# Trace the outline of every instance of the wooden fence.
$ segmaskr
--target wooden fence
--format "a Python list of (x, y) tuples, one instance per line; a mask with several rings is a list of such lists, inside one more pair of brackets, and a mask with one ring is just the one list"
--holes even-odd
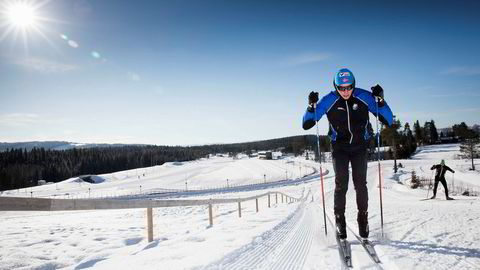
[(180, 200), (133, 200), (105, 199), (101, 200), (97, 199), (61, 199), (39, 198), (9, 197), (0, 196), (0, 211), (65, 211), (88, 210), (126, 209), (147, 208), (147, 228), (148, 242), (153, 242), (153, 221), (152, 208), (188, 206), (195, 206), (208, 205), (209, 224), (213, 227), (213, 211), (212, 206), (215, 204), (224, 204), (237, 203), (238, 207), (238, 214), (241, 218), (241, 203), (255, 199), (256, 203), (256, 212), (259, 212), (258, 199), (268, 196), (268, 207), (271, 207), (271, 196), (275, 196), (275, 202), (278, 203), (278, 197), (281, 196), (281, 202), (290, 203), (297, 202), (309, 196), (310, 192), (305, 196), (298, 198), (293, 197), (281, 192), (275, 191), (263, 193), (259, 195), (241, 198), (223, 199)]

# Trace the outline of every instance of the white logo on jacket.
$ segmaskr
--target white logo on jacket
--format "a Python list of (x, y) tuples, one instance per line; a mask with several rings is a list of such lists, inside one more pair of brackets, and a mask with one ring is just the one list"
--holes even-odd
[(357, 110), (358, 108), (358, 104), (354, 103), (356, 104), (353, 104), (353, 110)]

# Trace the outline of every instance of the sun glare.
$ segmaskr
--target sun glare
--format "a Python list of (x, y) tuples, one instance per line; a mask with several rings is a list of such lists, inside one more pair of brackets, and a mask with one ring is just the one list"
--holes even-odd
[(35, 15), (34, 8), (33, 6), (26, 3), (22, 3), (18, 2), (19, 3), (14, 3), (10, 5), (7, 9), (7, 16), (10, 22), (11, 23), (17, 27), (25, 28), (30, 26), (34, 24), (35, 22)]
[(42, 12), (41, 8), (47, 4), (51, 0), (0, 0), (0, 43), (10, 38), (10, 43), (12, 48), (19, 48), (16, 45), (20, 38), (23, 42), (23, 47), (28, 54), (28, 48), (39, 40), (32, 37), (39, 36), (42, 38), (54, 47), (45, 33), (45, 28), (48, 23), (57, 22), (57, 21), (45, 16)]

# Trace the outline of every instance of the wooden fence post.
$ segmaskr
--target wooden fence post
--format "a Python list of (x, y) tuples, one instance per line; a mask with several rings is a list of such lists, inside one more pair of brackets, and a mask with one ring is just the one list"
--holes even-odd
[(271, 207), (270, 198), (270, 194), (268, 194), (268, 207), (270, 208)]
[(258, 199), (259, 198), (254, 199), (256, 200), (256, 212), (258, 213), (259, 212)]
[(147, 227), (148, 241), (149, 243), (153, 241), (153, 220), (152, 209), (153, 208), (149, 207), (147, 209)]
[(276, 204), (278, 204), (278, 193), (275, 193)]
[(238, 208), (239, 218), (241, 218), (241, 203), (239, 200), (238, 204)]
[(212, 205), (213, 204), (209, 203), (209, 222), (210, 226), (213, 226), (213, 216)]

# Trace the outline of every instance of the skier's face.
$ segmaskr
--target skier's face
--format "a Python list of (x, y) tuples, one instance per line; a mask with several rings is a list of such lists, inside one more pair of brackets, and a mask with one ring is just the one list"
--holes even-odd
[(352, 94), (353, 90), (353, 86), (351, 84), (349, 85), (339, 85), (337, 90), (340, 95), (343, 99), (348, 100)]

